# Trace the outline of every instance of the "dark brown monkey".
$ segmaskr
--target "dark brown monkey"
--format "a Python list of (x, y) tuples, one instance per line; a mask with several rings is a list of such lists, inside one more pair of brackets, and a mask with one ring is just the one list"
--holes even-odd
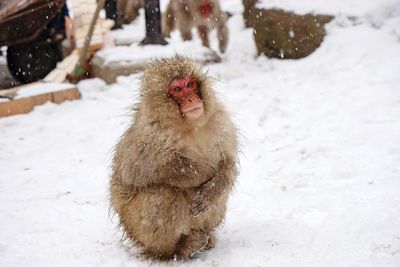
[(169, 37), (172, 30), (176, 27), (180, 30), (183, 40), (192, 40), (192, 34), (191, 29), (196, 26), (203, 45), (209, 48), (209, 43), (208, 34), (210, 30), (216, 28), (219, 42), (219, 49), (223, 54), (226, 49), (228, 41), (228, 30), (226, 23), (228, 17), (227, 13), (223, 12), (220, 7), (218, 0), (170, 0), (163, 18), (163, 32), (165, 36)]
[(169, 59), (155, 60), (142, 75), (140, 101), (135, 108), (133, 123), (124, 134), (116, 147), (112, 168), (112, 174), (110, 183), (111, 207), (119, 216), (121, 226), (129, 239), (140, 246), (144, 255), (153, 259), (164, 260), (175, 258), (184, 260), (190, 258), (197, 253), (214, 247), (215, 238), (213, 232), (224, 218), (227, 200), (237, 174), (237, 141), (236, 130), (224, 108), (217, 100), (211, 86), (210, 78), (205, 75), (197, 64), (183, 57), (177, 56)]

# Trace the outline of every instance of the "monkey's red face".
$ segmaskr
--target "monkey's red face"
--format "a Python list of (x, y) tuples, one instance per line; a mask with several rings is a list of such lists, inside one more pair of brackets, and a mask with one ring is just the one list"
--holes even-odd
[(196, 79), (192, 76), (188, 76), (181, 79), (176, 79), (172, 81), (168, 87), (168, 95), (175, 100), (178, 105), (183, 116), (188, 119), (197, 119), (201, 117), (204, 112), (203, 103), (199, 92), (198, 83)]

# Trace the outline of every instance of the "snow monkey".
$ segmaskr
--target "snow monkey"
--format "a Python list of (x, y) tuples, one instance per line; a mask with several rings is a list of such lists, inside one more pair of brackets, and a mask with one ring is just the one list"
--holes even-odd
[(223, 12), (220, 7), (218, 0), (170, 0), (163, 18), (163, 34), (169, 38), (171, 31), (176, 27), (180, 30), (183, 40), (192, 40), (192, 34), (191, 29), (196, 26), (203, 45), (209, 48), (209, 43), (208, 34), (209, 30), (216, 28), (219, 42), (219, 49), (223, 54), (226, 50), (228, 39), (228, 30), (226, 23), (228, 17), (227, 13)]
[(215, 243), (214, 231), (224, 218), (228, 196), (233, 186), (237, 173), (237, 134), (228, 114), (215, 97), (210, 78), (204, 74), (200, 66), (188, 59), (180, 56), (170, 58), (155, 60), (148, 67), (141, 78), (140, 99), (134, 110), (133, 121), (116, 146), (110, 183), (111, 207), (118, 215), (121, 227), (128, 238), (141, 249), (143, 255), (155, 260), (188, 259), (199, 253), (214, 247)]

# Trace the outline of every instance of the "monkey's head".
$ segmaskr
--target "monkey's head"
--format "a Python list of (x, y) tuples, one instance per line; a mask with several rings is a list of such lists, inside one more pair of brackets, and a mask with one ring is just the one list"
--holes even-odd
[(210, 78), (207, 77), (198, 64), (184, 57), (176, 55), (175, 57), (154, 60), (148, 67), (142, 77), (142, 83), (141, 90), (142, 104), (141, 108), (145, 109), (144, 114), (152, 122), (159, 122), (159, 123), (177, 126), (193, 126), (200, 127), (206, 123), (209, 118), (215, 111), (215, 100), (214, 93), (210, 86)]

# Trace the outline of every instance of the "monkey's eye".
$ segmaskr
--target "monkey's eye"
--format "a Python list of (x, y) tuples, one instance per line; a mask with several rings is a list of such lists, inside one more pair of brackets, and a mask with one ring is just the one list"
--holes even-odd
[(190, 88), (193, 87), (193, 82), (188, 82), (186, 86)]
[(182, 89), (180, 87), (176, 86), (176, 88), (175, 86), (173, 90), (176, 92), (180, 92)]

